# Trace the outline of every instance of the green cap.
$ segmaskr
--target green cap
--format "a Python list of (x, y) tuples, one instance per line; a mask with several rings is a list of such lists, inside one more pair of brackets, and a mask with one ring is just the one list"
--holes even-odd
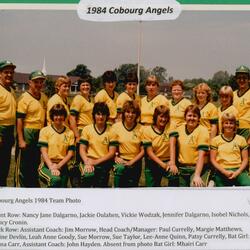
[(33, 80), (36, 79), (41, 78), (45, 79), (46, 77), (42, 71), (38, 70), (31, 72), (29, 76), (29, 80)]
[(7, 60), (2, 60), (4, 61), (0, 61), (0, 70), (2, 70), (4, 68), (9, 66), (10, 67), (16, 68), (16, 66), (11, 62)]
[(249, 74), (250, 72), (249, 68), (247, 66), (243, 65), (239, 66), (236, 70), (236, 74), (239, 73), (244, 73)]

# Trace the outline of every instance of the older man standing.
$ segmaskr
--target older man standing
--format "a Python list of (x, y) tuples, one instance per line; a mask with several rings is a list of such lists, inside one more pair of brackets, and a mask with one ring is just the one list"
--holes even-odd
[(9, 171), (10, 166), (11, 154), (11, 149), (14, 144), (14, 128), (16, 117), (16, 103), (15, 98), (14, 91), (11, 87), (13, 81), (14, 71), (16, 67), (12, 62), (5, 60), (0, 62), (0, 186), (7, 186), (7, 179)]
[(38, 169), (40, 162), (41, 155), (40, 154), (40, 149), (37, 145), (39, 136), (40, 129), (44, 128), (45, 122), (46, 111), (47, 103), (47, 97), (42, 91), (46, 78), (42, 71), (38, 70), (31, 72), (28, 83), (29, 87), (27, 92), (23, 93), (18, 100), (17, 105), (17, 134), (18, 138), (17, 142), (18, 146), (18, 154), (16, 163), (15, 176), (15, 185), (18, 187), (39, 187)]

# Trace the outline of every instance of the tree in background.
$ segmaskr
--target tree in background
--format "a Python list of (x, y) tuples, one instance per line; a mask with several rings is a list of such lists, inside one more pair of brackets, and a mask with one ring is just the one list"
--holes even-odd
[(98, 78), (94, 78), (92, 79), (92, 83), (91, 92), (93, 93), (97, 93), (103, 86), (102, 81), (102, 77), (100, 76), (96, 77)]
[(183, 81), (184, 85), (184, 87), (185, 95), (189, 97), (190, 98), (194, 97), (193, 96), (193, 88), (200, 83), (204, 82), (208, 82), (205, 79), (201, 78), (195, 78), (191, 79), (186, 79)]
[(87, 67), (86, 65), (82, 64), (78, 64), (75, 69), (72, 70), (67, 73), (67, 76), (74, 76), (83, 77), (87, 75), (90, 75), (91, 73), (91, 72)]
[(167, 80), (167, 75), (168, 77), (167, 71), (164, 67), (158, 66), (157, 66), (153, 68), (150, 73), (151, 73), (151, 74), (156, 76), (160, 83), (160, 84), (164, 84)]
[(213, 95), (212, 96), (214, 101), (217, 101), (218, 99), (218, 94), (221, 87), (225, 85), (229, 85), (230, 76), (229, 75), (227, 71), (223, 71), (221, 70), (215, 73), (214, 74), (212, 78), (208, 80), (208, 84), (212, 90), (213, 91)]
[[(138, 64), (121, 64), (121, 65), (113, 71), (116, 73), (118, 81), (117, 87), (116, 88), (117, 92), (121, 93), (124, 89), (124, 81), (127, 74), (127, 73), (132, 72), (137, 72), (137, 70)], [(139, 82), (140, 90), (140, 94), (145, 94), (144, 85), (144, 83), (146, 79), (150, 73), (150, 71), (145, 69), (143, 66), (140, 66), (140, 84)]]
[(44, 93), (49, 97), (50, 97), (55, 94), (55, 82), (49, 77), (47, 77), (45, 83), (44, 89)]

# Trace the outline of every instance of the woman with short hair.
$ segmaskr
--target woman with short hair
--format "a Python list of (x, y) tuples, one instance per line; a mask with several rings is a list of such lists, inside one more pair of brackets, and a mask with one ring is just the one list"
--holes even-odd
[[(208, 130), (200, 124), (200, 111), (198, 107), (194, 105), (189, 105), (186, 109), (184, 114), (186, 123), (177, 128), (176, 130), (170, 133), (170, 161), (169, 165), (173, 168), (173, 167), (178, 166), (179, 174), (179, 185), (184, 187), (191, 186), (198, 187), (207, 186), (209, 174), (208, 167), (206, 163), (206, 153), (209, 149), (209, 137)], [(176, 150), (178, 144), (178, 155), (176, 154)], [(176, 155), (178, 159), (178, 163), (176, 163)]]
[(221, 104), (218, 108), (218, 116), (219, 122), (218, 120), (219, 129), (219, 133), (223, 132), (222, 131), (222, 118), (223, 114), (228, 113), (235, 115), (237, 122), (238, 125), (238, 111), (233, 105), (233, 97), (234, 99), (233, 91), (231, 87), (226, 85), (227, 86), (222, 86), (220, 90), (219, 89), (219, 94), (220, 104)]
[(250, 186), (250, 178), (246, 169), (248, 162), (248, 145), (244, 137), (236, 134), (237, 127), (236, 122), (236, 118), (233, 114), (229, 113), (224, 113), (222, 117), (222, 134), (217, 136), (211, 140), (211, 144), (210, 159), (212, 164), (216, 170), (215, 174), (214, 179), (216, 186), (234, 186), (232, 185), (241, 186)]
[(68, 177), (68, 163), (73, 156), (75, 151), (74, 136), (73, 132), (65, 125), (65, 120), (67, 116), (67, 111), (63, 104), (56, 104), (52, 106), (49, 113), (50, 115), (51, 124), (46, 127), (42, 128), (39, 135), (38, 145), (41, 151), (43, 161), (39, 168), (39, 175), (42, 181), (43, 181), (50, 187), (67, 187)]
[(112, 126), (111, 135), (111, 145), (116, 146), (116, 153), (114, 169), (114, 187), (138, 187), (140, 176), (141, 176), (142, 162), (141, 160), (144, 154), (144, 149), (142, 145), (142, 126), (136, 121), (140, 115), (140, 109), (138, 103), (135, 101), (126, 101), (123, 106), (122, 110), (122, 121), (117, 123)]
[(109, 109), (106, 103), (102, 102), (98, 102), (94, 104), (92, 114), (93, 120), (93, 124), (88, 125), (84, 127), (81, 134), (80, 143), (80, 154), (83, 164), (80, 164), (81, 180), (82, 178), (81, 185), (83, 187), (108, 187), (110, 171), (112, 167), (113, 163), (113, 159), (115, 152), (115, 147), (110, 146), (110, 126), (107, 126), (107, 122), (109, 119)]
[(212, 92), (209, 86), (205, 83), (199, 83), (194, 89), (195, 104), (199, 107), (201, 116), (200, 119), (200, 124), (207, 128), (209, 132), (210, 136), (210, 140), (211, 139), (217, 135), (217, 133), (218, 127), (217, 129), (218, 121), (218, 112), (216, 106), (211, 102), (211, 98)]
[(171, 87), (172, 100), (168, 102), (170, 103), (169, 104), (170, 112), (171, 122), (174, 126), (178, 127), (183, 124), (185, 123), (184, 113), (187, 106), (191, 105), (191, 101), (184, 97), (184, 86), (182, 81), (180, 80), (176, 80), (172, 82)]
[(170, 125), (170, 112), (168, 107), (161, 105), (156, 107), (153, 115), (153, 124), (150, 126), (146, 126), (143, 131), (143, 146), (145, 147), (147, 155), (148, 156), (145, 160), (145, 171), (146, 187), (160, 187), (161, 183), (162, 177), (168, 178), (168, 186), (175, 186), (178, 184), (173, 182), (176, 180), (175, 174), (178, 174), (178, 168), (173, 165), (169, 165), (170, 155), (169, 135), (171, 130)]
[(68, 117), (70, 113), (69, 108), (68, 98), (70, 91), (71, 81), (69, 77), (65, 76), (59, 76), (56, 81), (55, 84), (56, 93), (48, 100), (47, 109), (47, 123), (49, 124), (51, 123), (50, 114), (50, 109), (56, 104), (62, 104), (67, 112), (67, 116), (65, 122), (66, 125), (69, 126)]
[(152, 125), (153, 123), (153, 114), (156, 107), (160, 105), (164, 105), (168, 107), (169, 107), (169, 103), (166, 97), (160, 94), (159, 93), (159, 82), (156, 76), (152, 75), (149, 75), (146, 80), (145, 87), (147, 94), (147, 96), (143, 97), (141, 100), (141, 124), (146, 126), (148, 125)]

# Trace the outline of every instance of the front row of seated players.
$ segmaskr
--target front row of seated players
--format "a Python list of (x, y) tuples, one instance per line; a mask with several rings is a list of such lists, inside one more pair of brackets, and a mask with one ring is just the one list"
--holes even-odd
[(126, 101), (123, 107), (122, 121), (115, 124), (111, 127), (107, 127), (107, 123), (109, 116), (109, 109), (105, 103), (95, 103), (93, 110), (93, 116), (94, 124), (86, 126), (83, 130), (80, 141), (80, 154), (84, 164), (79, 165), (82, 177), (82, 187), (108, 187), (109, 173), (113, 165), (114, 168), (114, 187), (138, 187), (139, 181), (141, 174), (142, 164), (141, 160), (144, 154), (144, 150), (141, 144), (142, 138), (142, 126), (136, 121), (140, 115), (140, 110), (136, 101)]
[[(80, 154), (82, 161), (80, 168), (82, 183), (82, 187), (108, 187), (110, 169), (114, 169), (114, 187), (138, 187), (142, 167), (141, 160), (144, 155), (143, 143), (146, 150), (145, 157), (145, 177), (147, 186), (160, 186), (162, 177), (167, 177), (169, 186), (182, 186), (206, 187), (210, 178), (214, 179), (216, 186), (229, 186), (233, 185), (250, 186), (250, 178), (246, 170), (248, 163), (248, 146), (244, 137), (236, 134), (236, 117), (232, 114), (226, 113), (222, 115), (222, 133), (211, 140), (211, 146), (209, 140), (209, 131), (199, 123), (200, 117), (200, 109), (194, 105), (189, 105), (185, 111), (185, 119), (186, 123), (177, 128), (170, 128), (169, 115), (169, 109), (163, 105), (157, 107), (154, 113), (152, 126), (143, 127), (137, 122), (140, 112), (138, 104), (134, 101), (126, 101), (123, 107), (122, 120), (111, 127), (107, 125), (109, 110), (105, 103), (96, 103), (92, 111), (94, 123), (85, 127), (82, 132), (80, 142)], [(39, 169), (39, 176), (51, 187), (67, 187), (68, 171), (67, 165), (74, 153), (74, 134), (64, 124), (67, 113), (63, 105), (58, 104), (53, 106), (50, 112), (52, 124), (41, 130), (39, 140), (43, 161)], [(209, 166), (209, 145), (211, 147), (210, 158), (213, 167)], [(210, 172), (213, 172), (212, 178)]]

